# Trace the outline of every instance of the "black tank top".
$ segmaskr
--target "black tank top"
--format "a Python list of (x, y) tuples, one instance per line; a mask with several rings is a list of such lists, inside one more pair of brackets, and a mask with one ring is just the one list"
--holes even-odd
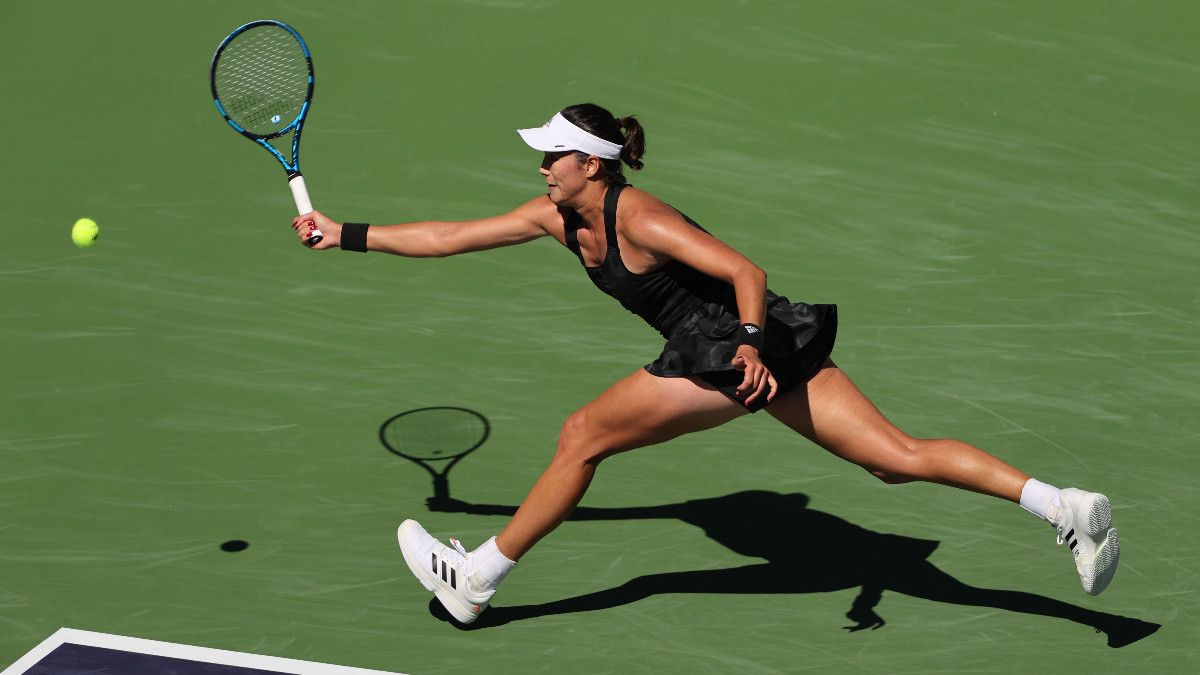
[[(620, 302), (629, 311), (639, 316), (669, 340), (690, 328), (700, 314), (711, 314), (714, 309), (723, 314), (737, 308), (732, 285), (704, 274), (687, 265), (673, 260), (660, 268), (641, 274), (630, 272), (622, 262), (616, 231), (616, 208), (620, 194), (627, 184), (613, 183), (605, 194), (604, 217), (607, 248), (603, 262), (597, 267), (584, 266), (588, 275), (597, 287)], [(576, 231), (583, 226), (582, 219), (574, 210), (567, 209), (564, 214), (566, 245), (584, 263)], [(705, 230), (685, 215), (679, 214), (693, 226)]]

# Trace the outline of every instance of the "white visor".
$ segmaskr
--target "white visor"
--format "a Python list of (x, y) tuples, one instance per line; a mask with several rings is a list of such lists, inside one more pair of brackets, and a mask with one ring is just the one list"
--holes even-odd
[(519, 129), (518, 133), (529, 146), (537, 150), (545, 152), (581, 151), (605, 159), (619, 159), (622, 146), (597, 137), (574, 125), (558, 112), (544, 126), (536, 128)]

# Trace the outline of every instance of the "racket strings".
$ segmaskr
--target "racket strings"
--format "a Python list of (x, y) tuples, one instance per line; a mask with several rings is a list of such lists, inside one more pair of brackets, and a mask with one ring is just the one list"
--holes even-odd
[(222, 106), (233, 121), (251, 133), (262, 135), (277, 133), (292, 123), (300, 113), (308, 98), (310, 73), (308, 61), (300, 44), (289, 32), (277, 26), (262, 26), (247, 30), (233, 39), (221, 53), (215, 71), (215, 87)]

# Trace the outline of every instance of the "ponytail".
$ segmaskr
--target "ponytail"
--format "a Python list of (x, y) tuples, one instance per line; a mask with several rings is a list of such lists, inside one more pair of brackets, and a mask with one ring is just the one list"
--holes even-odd
[(624, 142), (620, 155), (620, 159), (633, 170), (641, 170), (645, 164), (641, 161), (645, 148), (644, 131), (639, 121), (633, 116), (619, 118), (617, 121), (622, 130), (624, 137)]
[(645, 164), (641, 161), (645, 151), (645, 131), (635, 116), (616, 118), (606, 109), (593, 103), (585, 103), (570, 106), (562, 110), (561, 114), (574, 125), (597, 137), (623, 146), (618, 159), (601, 159), (607, 182), (626, 182), (622, 170), (622, 162), (634, 170), (641, 170)]

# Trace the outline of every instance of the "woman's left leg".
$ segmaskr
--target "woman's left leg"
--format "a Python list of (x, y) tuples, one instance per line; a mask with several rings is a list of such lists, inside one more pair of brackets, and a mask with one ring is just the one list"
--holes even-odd
[(766, 408), (767, 412), (830, 452), (862, 467), (886, 483), (900, 483), (918, 480), (940, 483), (1019, 502), (1022, 490), (1030, 476), (978, 448), (961, 441), (946, 439), (916, 439), (893, 425), (832, 361), (826, 361), (825, 366), (804, 386), (799, 386), (781, 395)]
[(949, 485), (1013, 501), (1052, 524), (1058, 532), (1060, 544), (1066, 544), (1072, 554), (1084, 591), (1095, 596), (1104, 590), (1112, 580), (1119, 562), (1119, 541), (1111, 520), (1111, 508), (1106, 495), (1072, 488), (1061, 490), (1040, 482), (979, 448), (957, 440), (913, 438), (888, 421), (833, 362), (829, 360), (807, 384), (780, 395), (766, 410), (781, 421), (834, 454), (863, 467), (885, 482), (898, 483), (921, 480)]

